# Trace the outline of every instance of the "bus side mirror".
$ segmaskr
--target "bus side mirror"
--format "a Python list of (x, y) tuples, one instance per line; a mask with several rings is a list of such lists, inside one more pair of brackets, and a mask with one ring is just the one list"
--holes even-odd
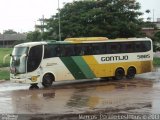
[(28, 57), (28, 54), (25, 54), (25, 57)]
[(26, 53), (21, 56), (23, 57), (27, 57), (28, 55)]
[(20, 58), (21, 59), (27, 56), (27, 54), (23, 54)]

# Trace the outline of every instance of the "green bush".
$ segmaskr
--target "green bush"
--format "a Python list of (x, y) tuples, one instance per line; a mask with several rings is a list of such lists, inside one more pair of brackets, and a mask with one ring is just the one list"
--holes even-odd
[(153, 65), (155, 66), (159, 66), (160, 64), (160, 58), (158, 57), (154, 57), (153, 60)]

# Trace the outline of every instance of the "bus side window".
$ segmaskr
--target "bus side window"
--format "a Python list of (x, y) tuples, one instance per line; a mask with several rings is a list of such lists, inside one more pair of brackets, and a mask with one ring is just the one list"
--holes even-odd
[(134, 48), (135, 44), (134, 46), (133, 42), (123, 42), (119, 43), (121, 44), (121, 52), (119, 53), (130, 53), (134, 52)]
[(70, 56), (74, 56), (75, 55), (74, 46), (75, 45), (62, 45), (61, 48), (62, 52), (61, 50), (61, 54), (63, 57)]
[(92, 53), (96, 55), (97, 54), (105, 54), (106, 52), (106, 47), (104, 43), (95, 43), (93, 44), (92, 45)]
[(81, 44), (76, 44), (75, 46), (74, 44), (75, 56), (80, 56), (84, 54), (82, 50), (82, 48)]
[(55, 47), (55, 55), (56, 57), (60, 57), (61, 56), (61, 52), (60, 47), (59, 45)]
[(127, 53), (131, 53), (134, 52), (134, 44), (131, 42), (129, 42), (123, 45), (125, 45), (125, 50)]
[(143, 51), (145, 52), (151, 50), (151, 42), (149, 41), (142, 41)]
[(51, 50), (50, 55), (52, 57), (59, 57), (59, 46), (57, 45), (53, 45), (55, 46), (51, 46), (50, 49)]
[(49, 48), (48, 45), (44, 45), (44, 58), (49, 58), (50, 54)]
[(121, 45), (118, 43), (110, 43), (107, 45), (108, 49), (107, 49), (110, 54), (114, 54), (121, 53)]
[(85, 44), (83, 45), (82, 46), (82, 51), (83, 55), (92, 55), (92, 49), (91, 44)]
[(59, 55), (59, 46), (54, 44), (55, 45), (45, 45), (44, 48), (44, 58), (58, 57)]
[(142, 51), (142, 46), (141, 42), (136, 42), (135, 45), (135, 52), (142, 52), (143, 50)]

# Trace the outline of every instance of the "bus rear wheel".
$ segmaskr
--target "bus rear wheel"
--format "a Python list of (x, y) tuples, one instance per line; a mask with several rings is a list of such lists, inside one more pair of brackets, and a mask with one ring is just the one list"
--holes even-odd
[(123, 79), (124, 75), (124, 71), (123, 68), (119, 68), (117, 69), (116, 69), (114, 78), (117, 80), (119, 80)]
[(51, 74), (48, 73), (43, 76), (42, 84), (44, 87), (48, 87), (52, 86), (52, 84), (54, 80), (54, 76)]
[(129, 67), (127, 71), (127, 73), (126, 78), (129, 79), (133, 79), (134, 78), (136, 73), (136, 69), (133, 67)]

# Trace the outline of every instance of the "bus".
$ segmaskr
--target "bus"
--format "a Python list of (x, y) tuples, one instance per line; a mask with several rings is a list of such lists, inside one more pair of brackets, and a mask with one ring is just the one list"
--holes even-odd
[(68, 38), (63, 41), (57, 41), (53, 40), (49, 41), (33, 42), (29, 42), (16, 45), (13, 50), (11, 55), (10, 68), (10, 80), (14, 82), (23, 83), (28, 83), (35, 87), (38, 83), (42, 83), (43, 87), (48, 87), (52, 85), (54, 81), (69, 80), (94, 79), (92, 78), (107, 78), (111, 77), (117, 80), (121, 80), (125, 77), (130, 80), (136, 76), (134, 75), (153, 71), (152, 70), (153, 53), (152, 40), (149, 38), (125, 38), (109, 39), (105, 37), (88, 37), (84, 38)]

